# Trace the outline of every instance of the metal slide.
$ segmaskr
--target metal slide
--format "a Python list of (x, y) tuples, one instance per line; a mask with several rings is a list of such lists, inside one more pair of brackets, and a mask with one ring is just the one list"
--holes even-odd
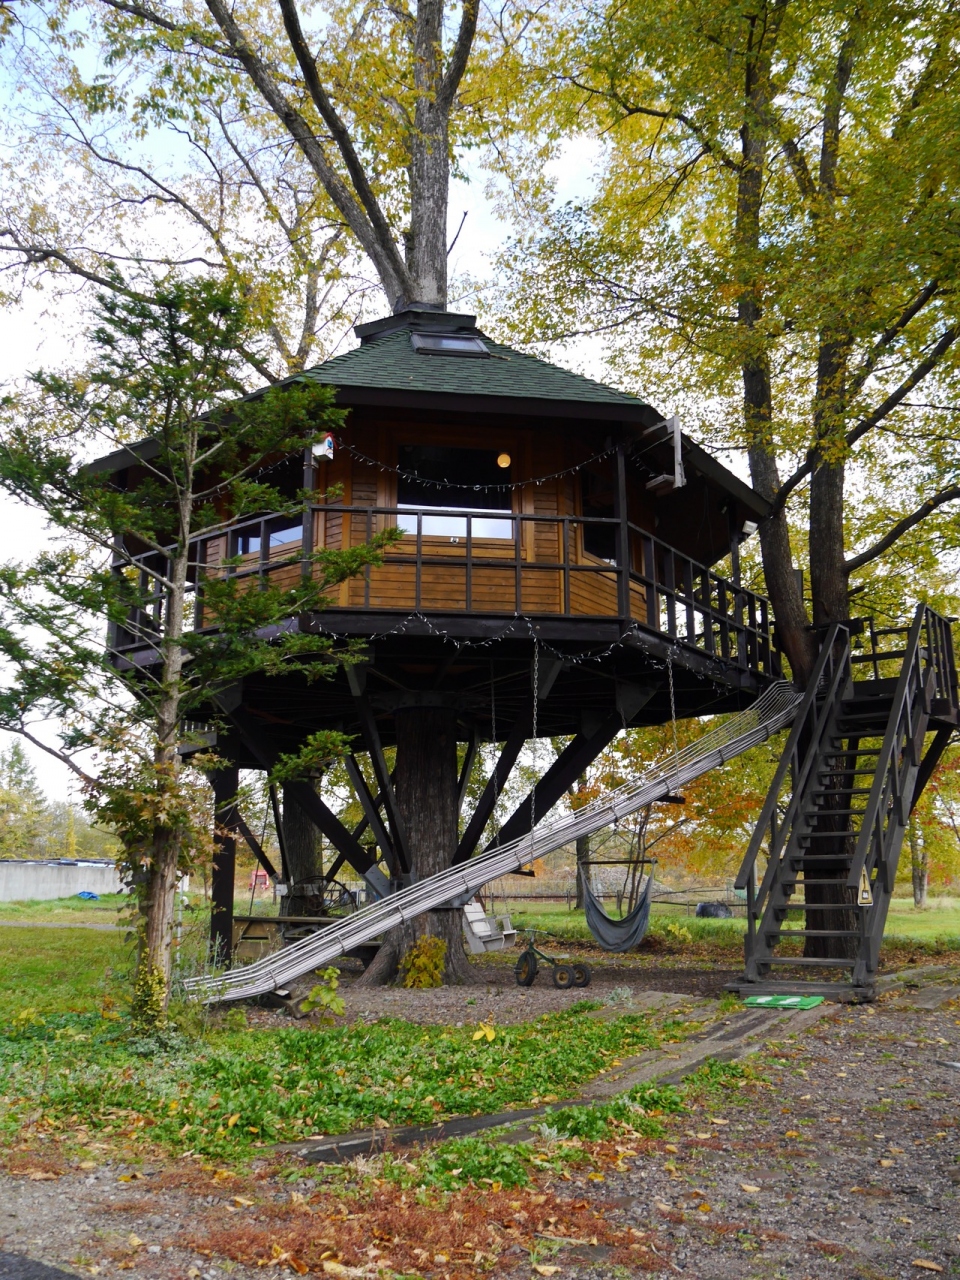
[(754, 705), (620, 787), (575, 812), (544, 821), (529, 834), (408, 887), (303, 940), (244, 967), (221, 975), (188, 979), (184, 985), (193, 997), (211, 1003), (246, 999), (276, 990), (390, 929), (421, 914), (456, 901), (467, 901), (488, 882), (505, 875), (626, 817), (646, 804), (664, 798), (694, 779), (768, 739), (792, 721), (803, 695), (785, 680), (772, 685)]

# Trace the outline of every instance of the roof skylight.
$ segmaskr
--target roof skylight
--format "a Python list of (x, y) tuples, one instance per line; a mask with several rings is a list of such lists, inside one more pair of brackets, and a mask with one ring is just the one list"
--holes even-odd
[(489, 358), (490, 353), (480, 338), (463, 334), (419, 333), (413, 332), (411, 336), (411, 343), (415, 351), (422, 354), (483, 358)]

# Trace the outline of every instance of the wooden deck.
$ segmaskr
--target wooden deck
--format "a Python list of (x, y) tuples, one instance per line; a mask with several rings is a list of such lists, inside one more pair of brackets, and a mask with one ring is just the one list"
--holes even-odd
[[(203, 579), (227, 573), (248, 581), (252, 590), (264, 585), (293, 585), (311, 570), (310, 556), (319, 549), (358, 546), (401, 521), (410, 531), (384, 553), (383, 563), (333, 589), (329, 612), (384, 614), (385, 629), (395, 624), (396, 615), (464, 614), (487, 618), (524, 616), (633, 624), (708, 655), (768, 677), (779, 676), (780, 666), (769, 602), (678, 552), (629, 521), (561, 515), (442, 512), (432, 508), (416, 511), (374, 506), (314, 506), (305, 512), (300, 528), (271, 516), (241, 523), (198, 541), (195, 626), (204, 627)], [(134, 634), (149, 632), (151, 608), (141, 611), (125, 648), (144, 647)], [(605, 538), (617, 553), (610, 561), (588, 552), (583, 543), (595, 544)], [(496, 518), (504, 537), (474, 536), (474, 526)], [(441, 519), (458, 532), (446, 536), (423, 531)], [(162, 566), (143, 557), (144, 583)]]

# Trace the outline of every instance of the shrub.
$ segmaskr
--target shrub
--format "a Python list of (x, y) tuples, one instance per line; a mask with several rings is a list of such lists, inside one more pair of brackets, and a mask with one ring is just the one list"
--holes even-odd
[(408, 989), (423, 989), (441, 987), (443, 983), (447, 944), (443, 939), (428, 935), (423, 935), (412, 945), (400, 963), (402, 986)]

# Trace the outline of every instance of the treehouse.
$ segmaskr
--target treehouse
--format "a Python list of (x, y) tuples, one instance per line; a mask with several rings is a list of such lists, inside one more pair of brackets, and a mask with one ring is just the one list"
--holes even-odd
[[(265, 512), (202, 537), (194, 550), (195, 626), (204, 627), (203, 584), (226, 572), (258, 583), (297, 581), (317, 549), (357, 546), (386, 528), (402, 531), (381, 561), (336, 588), (325, 611), (291, 620), (291, 627), (364, 642), (365, 661), (326, 681), (265, 674), (224, 691), (209, 713), (219, 721), (217, 750), (237, 768), (266, 769), (319, 728), (336, 728), (352, 734), (356, 749), (347, 766), (365, 816), (360, 829), (348, 830), (306, 782), (284, 788), (338, 851), (324, 875), (331, 879), (346, 861), (380, 894), (477, 852), (505, 782), (528, 739), (562, 735), (570, 738), (525, 800), (489, 840), (513, 839), (542, 818), (622, 728), (745, 708), (781, 673), (769, 602), (740, 584), (739, 547), (767, 512), (765, 500), (642, 400), (492, 341), (476, 328), (474, 317), (413, 305), (399, 314), (357, 327), (359, 346), (304, 375), (334, 388), (346, 424), (323, 446), (273, 465), (273, 484), (292, 495), (303, 489), (315, 496), (294, 517)], [(144, 666), (152, 661), (149, 608), (110, 635), (114, 662)], [(468, 822), (458, 817), (479, 742), (501, 744), (499, 760)], [(233, 896), (228, 840), (218, 864), (215, 927), (223, 936)], [(129, 488), (138, 484), (138, 468), (128, 452), (97, 463)], [(138, 560), (146, 579), (161, 566), (149, 552)], [(225, 769), (217, 785), (223, 799), (235, 790)], [(239, 814), (230, 821), (256, 846)]]

